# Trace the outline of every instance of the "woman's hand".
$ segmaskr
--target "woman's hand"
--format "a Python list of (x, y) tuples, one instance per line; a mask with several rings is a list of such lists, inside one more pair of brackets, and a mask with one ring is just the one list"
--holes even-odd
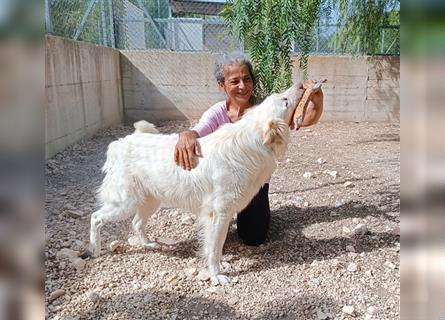
[(198, 140), (198, 133), (192, 130), (187, 130), (179, 133), (179, 138), (175, 148), (174, 158), (177, 165), (181, 166), (185, 170), (191, 171), (190, 170), (196, 167), (195, 156), (202, 156), (200, 146)]
[[(307, 107), (305, 115), (302, 122), (301, 127), (306, 127), (315, 124), (320, 118), (323, 111), (323, 99), (324, 97), (321, 88), (319, 88), (314, 90)], [(303, 83), (304, 90), (314, 85), (317, 81), (313, 80), (309, 80)]]

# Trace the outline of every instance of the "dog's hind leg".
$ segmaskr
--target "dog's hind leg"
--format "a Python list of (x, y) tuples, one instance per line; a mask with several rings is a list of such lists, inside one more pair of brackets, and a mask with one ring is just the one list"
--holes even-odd
[(204, 252), (206, 256), (212, 285), (217, 285), (219, 284), (224, 285), (229, 283), (229, 278), (221, 274), (220, 273), (220, 262), (222, 255), (223, 246), (227, 235), (228, 229), (231, 219), (231, 215), (227, 214), (224, 212), (215, 211), (210, 214), (203, 217), (204, 221)]
[(148, 220), (156, 211), (159, 207), (160, 204), (158, 200), (151, 196), (150, 196), (145, 199), (144, 203), (139, 206), (136, 214), (132, 222), (133, 228), (135, 232), (139, 238), (141, 244), (145, 247), (151, 249), (155, 249), (159, 247), (159, 244), (155, 242), (150, 242), (146, 235), (144, 230)]
[(90, 236), (90, 243), (88, 253), (87, 255), (92, 255), (90, 256), (96, 257), (100, 255), (101, 248), (101, 244), (100, 229), (103, 225), (109, 222), (121, 220), (128, 218), (130, 215), (134, 214), (134, 210), (130, 207), (122, 205), (108, 204), (104, 204), (99, 210), (95, 212), (91, 215)]

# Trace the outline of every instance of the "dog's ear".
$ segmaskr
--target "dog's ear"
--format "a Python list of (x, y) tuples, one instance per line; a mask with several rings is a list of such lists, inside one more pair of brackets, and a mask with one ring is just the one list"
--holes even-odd
[(285, 152), (287, 148), (289, 137), (289, 128), (285, 121), (281, 119), (273, 119), (268, 121), (263, 131), (263, 145), (267, 146), (267, 147), (271, 148), (277, 158), (283, 157)]

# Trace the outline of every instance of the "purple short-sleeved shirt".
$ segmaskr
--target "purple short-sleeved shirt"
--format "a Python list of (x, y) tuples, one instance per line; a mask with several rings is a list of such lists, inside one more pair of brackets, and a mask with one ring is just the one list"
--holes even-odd
[[(217, 130), (221, 125), (232, 122), (228, 114), (227, 106), (226, 101), (220, 101), (211, 107), (204, 113), (199, 121), (192, 129), (193, 131), (197, 132), (198, 136), (201, 137), (205, 136)], [(270, 178), (265, 181), (265, 183), (269, 183), (271, 178)]]
[(229, 117), (227, 109), (226, 101), (220, 101), (208, 109), (202, 116), (200, 120), (192, 129), (193, 131), (197, 132), (199, 137), (205, 136), (215, 131), (222, 125), (227, 123), (231, 123), (230, 117)]

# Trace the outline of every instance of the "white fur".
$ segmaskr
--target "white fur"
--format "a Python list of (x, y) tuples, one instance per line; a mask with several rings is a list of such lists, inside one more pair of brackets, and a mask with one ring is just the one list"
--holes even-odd
[(145, 122), (135, 123), (135, 133), (113, 142), (109, 146), (103, 171), (107, 174), (98, 192), (101, 208), (91, 215), (90, 251), (96, 257), (100, 252), (100, 227), (106, 223), (133, 216), (133, 226), (143, 245), (149, 248), (157, 248), (157, 243), (148, 241), (144, 231), (148, 218), (161, 206), (178, 207), (191, 212), (197, 215), (203, 243), (203, 252), (207, 260), (212, 284), (227, 284), (228, 278), (220, 273), (219, 264), (230, 221), (233, 216), (247, 205), (276, 167), (275, 160), (283, 156), (287, 148), (289, 136), (288, 123), (302, 92), (295, 86), (283, 93), (270, 96), (260, 105), (250, 109), (237, 123), (224, 125), (215, 132), (205, 137), (199, 139), (203, 156), (194, 170), (186, 171), (174, 163), (174, 149), (178, 139), (178, 134), (164, 135), (143, 133), (155, 129), (152, 125)]

